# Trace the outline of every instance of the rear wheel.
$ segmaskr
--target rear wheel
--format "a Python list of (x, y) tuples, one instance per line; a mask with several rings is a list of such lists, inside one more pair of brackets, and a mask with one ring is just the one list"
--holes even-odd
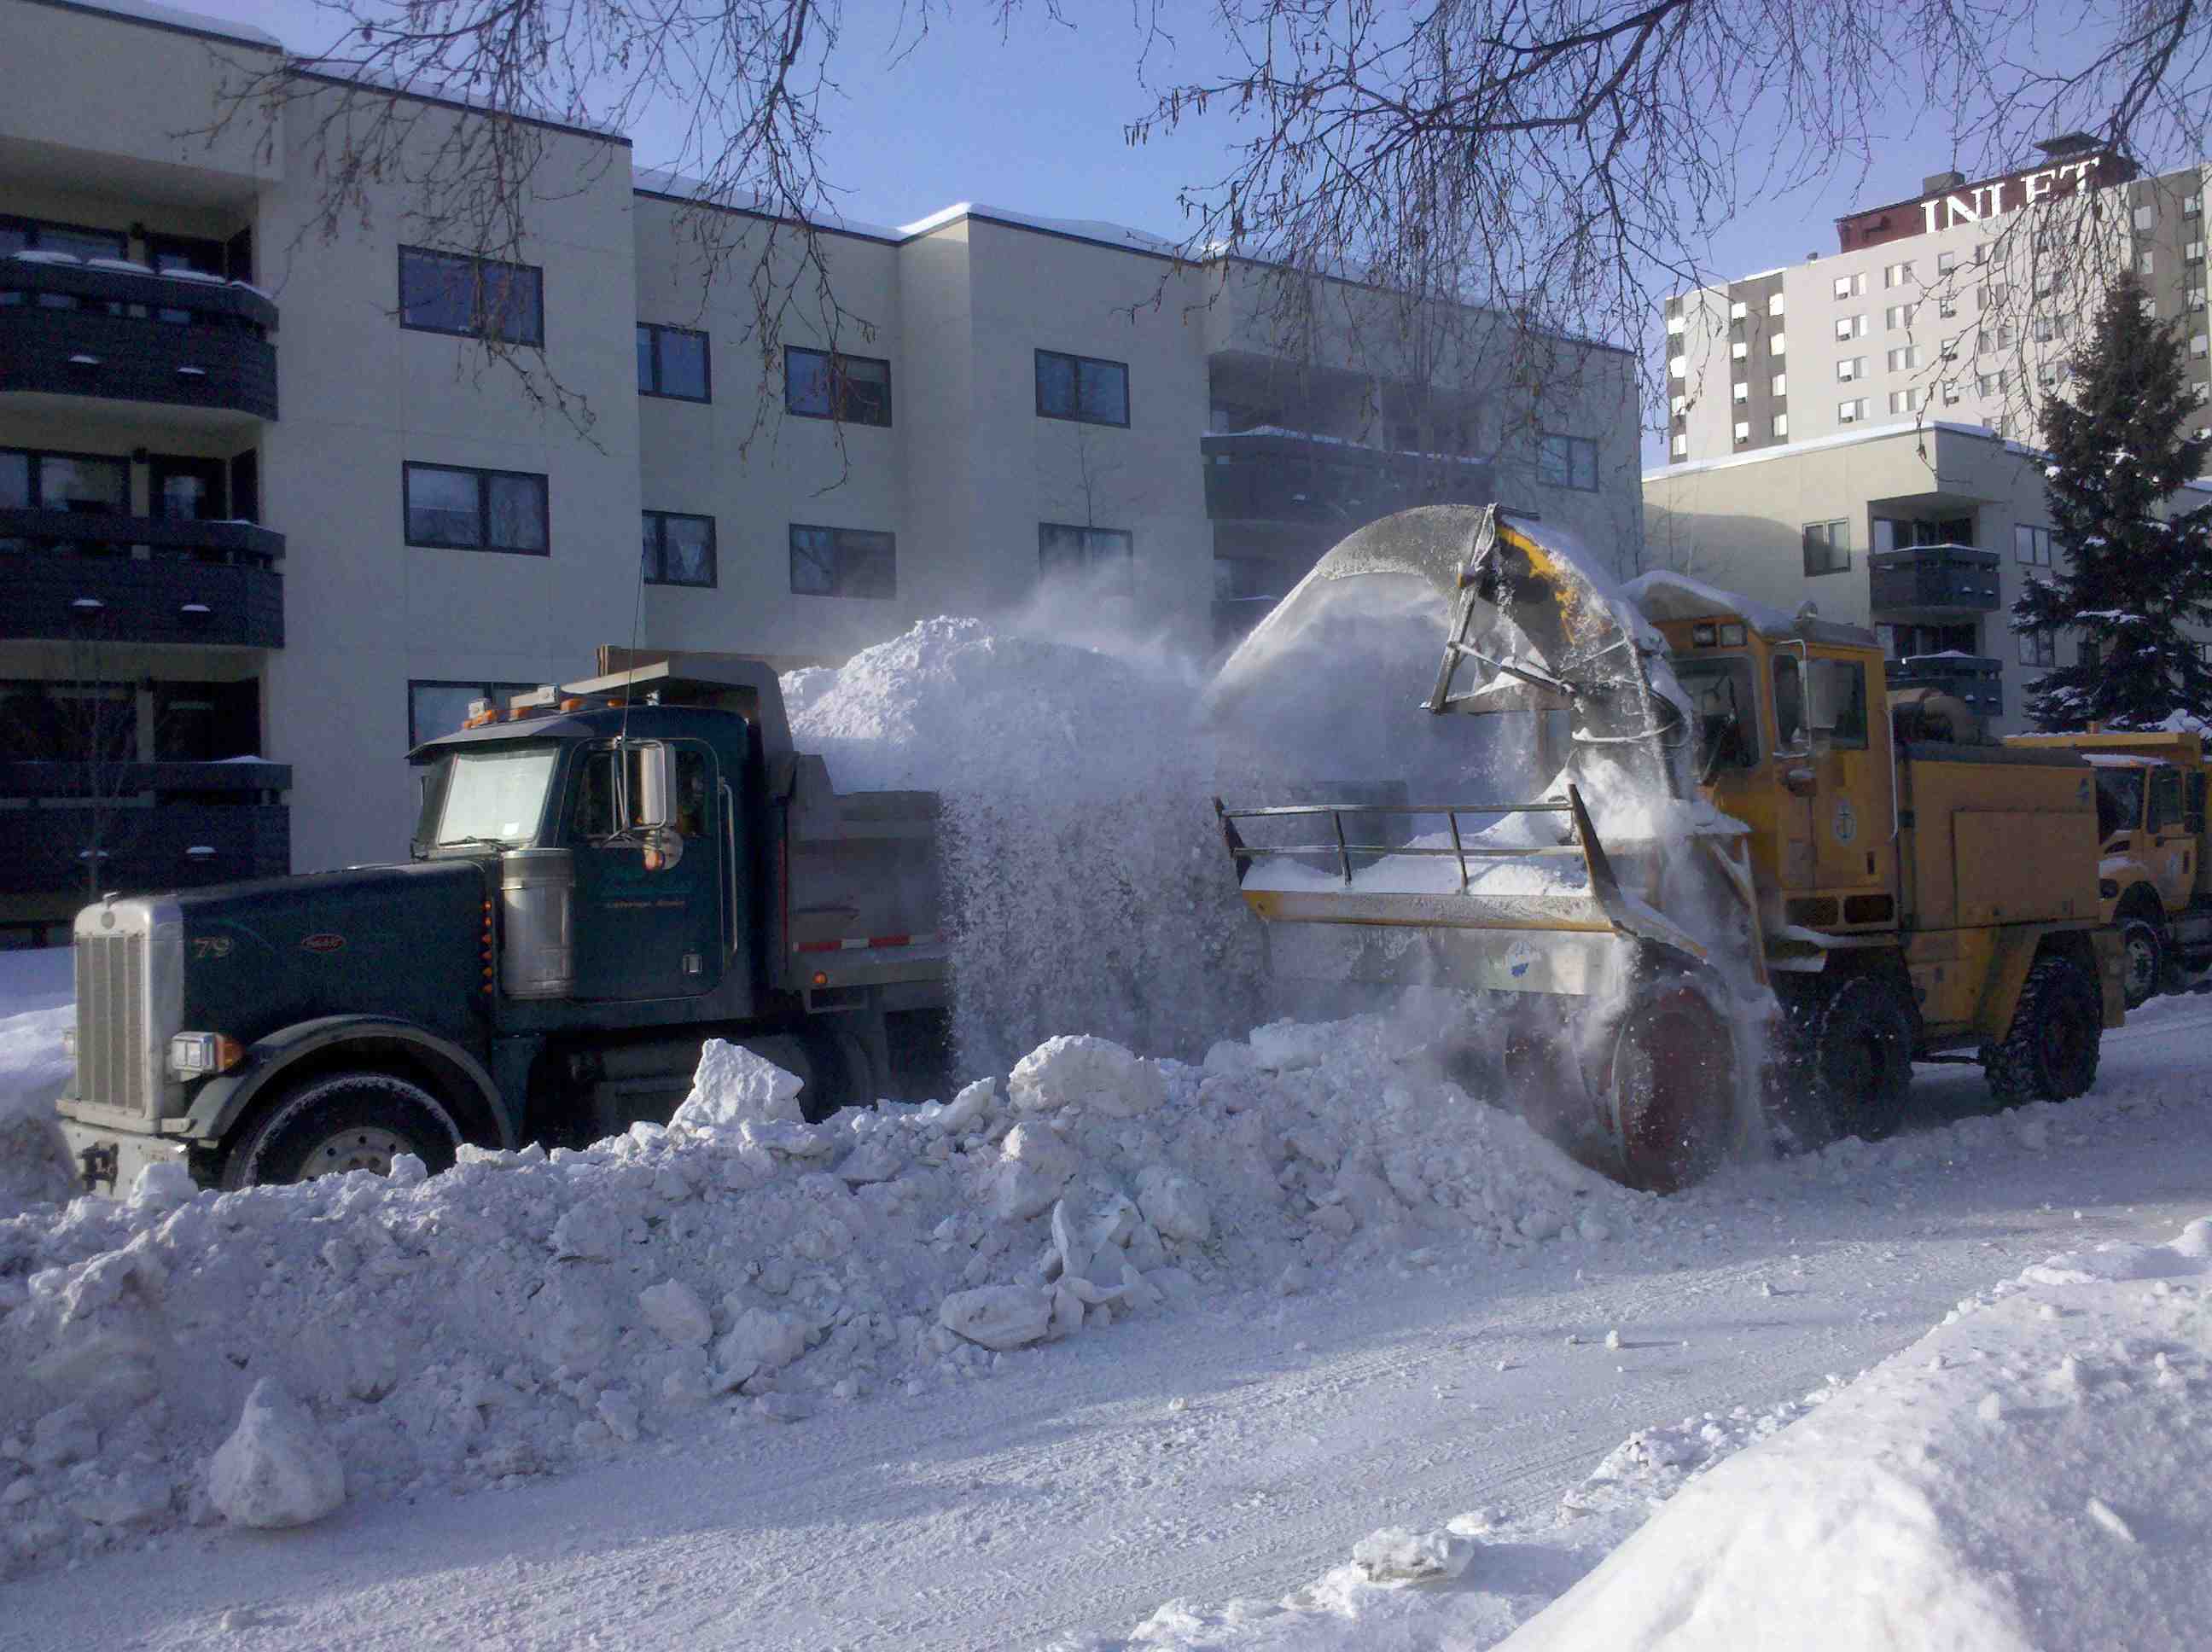
[(1990, 1090), (1998, 1099), (2010, 1102), (2069, 1100), (2085, 1093), (2094, 1084), (2099, 1063), (2103, 1019), (2100, 997), (2095, 981), (2079, 964), (2062, 956), (2039, 957), (2029, 970), (2006, 1040), (1984, 1050), (1985, 1073)]
[(1613, 1036), (1608, 1099), (1621, 1148), (1623, 1178), (1632, 1185), (1660, 1193), (1671, 1193), (1703, 1179), (1724, 1158), (1733, 1133), (1737, 1075), (1735, 1044), (1728, 1018), (1702, 987), (1685, 976), (1656, 980), (1640, 988)]
[(399, 1153), (413, 1154), (434, 1174), (453, 1166), (462, 1134), (451, 1114), (434, 1094), (410, 1080), (386, 1072), (348, 1070), (310, 1080), (282, 1096), (236, 1143), (225, 1157), (221, 1179), (224, 1188), (301, 1181), (324, 1175), (363, 1169), (387, 1175)]
[(1905, 1118), (1911, 1076), (1914, 1019), (1901, 982), (1888, 975), (1872, 974), (1844, 978), (1814, 1011), (1805, 1071), (1820, 1108), (1837, 1135), (1856, 1134), (1869, 1141), (1881, 1139), (1895, 1133)]
[(2124, 999), (2126, 1009), (2134, 1010), (2166, 988), (2169, 949), (2162, 924), (2138, 910), (2122, 919), (2121, 929), (2124, 965)]

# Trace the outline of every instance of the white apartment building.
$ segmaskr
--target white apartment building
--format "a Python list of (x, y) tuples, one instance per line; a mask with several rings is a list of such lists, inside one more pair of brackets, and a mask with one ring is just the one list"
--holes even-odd
[[(286, 105), (266, 135), (245, 125), (203, 137), (231, 65), (276, 62), (277, 44), (248, 29), (155, 6), (0, 0), (0, 562), (13, 576), (0, 586), (0, 928), (35, 934), (97, 887), (160, 888), (403, 854), (415, 807), (404, 751), (456, 723), (471, 701), (588, 673), (599, 645), (750, 653), (787, 663), (840, 659), (932, 614), (1018, 609), (1062, 570), (1096, 578), (1148, 626), (1204, 641), (1249, 622), (1344, 532), (1427, 499), (1501, 500), (1632, 552), (1642, 524), (1632, 357), (1576, 339), (1528, 339), (1492, 312), (1413, 307), (1347, 282), (1304, 287), (1293, 317), (1271, 271), (1240, 261), (1189, 266), (1133, 232), (959, 205), (902, 228), (828, 227), (819, 240), (845, 322), (836, 338), (799, 329), (763, 363), (745, 278), (771, 220), (726, 209), (727, 259), (710, 281), (680, 187), (634, 167), (621, 137), (550, 125), (520, 246), (494, 263), (419, 240), (397, 184), (331, 235), (319, 223), (318, 95)], [(422, 97), (416, 143), (481, 114)], [(542, 374), (485, 359), (487, 326)]]

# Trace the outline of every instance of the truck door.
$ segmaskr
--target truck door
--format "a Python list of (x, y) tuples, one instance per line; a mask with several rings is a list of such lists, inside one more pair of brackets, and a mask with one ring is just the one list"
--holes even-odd
[(1771, 703), (1774, 740), (1772, 759), (1778, 799), (1778, 877), (1783, 889), (1796, 891), (1814, 888), (1816, 862), (1814, 839), (1814, 790), (1817, 783), (1805, 719), (1804, 655), (1802, 645), (1792, 643), (1778, 647), (1771, 660)]
[(2150, 769), (2148, 814), (2148, 870), (2168, 912), (2177, 912), (2190, 904), (2195, 880), (2196, 835), (2190, 829), (2185, 809), (2183, 772), (2170, 764), (2160, 763)]
[(1815, 657), (1808, 661), (1808, 708), (1817, 789), (1811, 801), (1818, 887), (1823, 890), (1862, 889), (1887, 881), (1894, 775), (1883, 740), (1878, 742), (1869, 721), (1865, 663), (1858, 659)]
[(676, 828), (683, 845), (673, 864), (648, 871), (645, 844), (618, 830), (615, 817), (614, 751), (611, 744), (588, 749), (572, 768), (564, 834), (575, 852), (574, 995), (578, 999), (623, 1001), (696, 997), (713, 990), (720, 979), (723, 963), (720, 824), (718, 778), (711, 750), (696, 741), (675, 740)]

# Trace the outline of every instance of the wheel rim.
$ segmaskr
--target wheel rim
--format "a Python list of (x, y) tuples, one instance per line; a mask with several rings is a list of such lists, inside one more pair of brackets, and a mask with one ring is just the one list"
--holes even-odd
[(358, 1170), (388, 1175), (397, 1155), (418, 1152), (416, 1143), (399, 1133), (381, 1127), (362, 1126), (339, 1130), (313, 1145), (301, 1163), (301, 1180)]
[(2124, 943), (2127, 969), (2126, 989), (2130, 1004), (2141, 1003), (2152, 995), (2156, 985), (2159, 968), (2158, 948), (2155, 939), (2139, 925), (2130, 926)]

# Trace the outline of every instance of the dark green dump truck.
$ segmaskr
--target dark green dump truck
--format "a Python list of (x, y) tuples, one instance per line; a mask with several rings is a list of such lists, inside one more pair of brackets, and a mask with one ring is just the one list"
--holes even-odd
[(530, 695), (410, 754), (422, 771), (422, 811), (409, 862), (97, 902), (75, 922), (74, 1078), (58, 1105), (88, 1187), (126, 1192), (143, 1164), (182, 1159), (203, 1182), (235, 1187), (388, 1165), (403, 1151), (443, 1169), (462, 1145), (579, 1144), (670, 1113), (685, 1094), (704, 1039), (738, 1041), (804, 1078), (811, 1114), (881, 1094), (897, 1051), (925, 1049), (941, 1024), (947, 971), (939, 925), (933, 793), (836, 793), (823, 761), (793, 750), (776, 677), (765, 664), (693, 654)]

